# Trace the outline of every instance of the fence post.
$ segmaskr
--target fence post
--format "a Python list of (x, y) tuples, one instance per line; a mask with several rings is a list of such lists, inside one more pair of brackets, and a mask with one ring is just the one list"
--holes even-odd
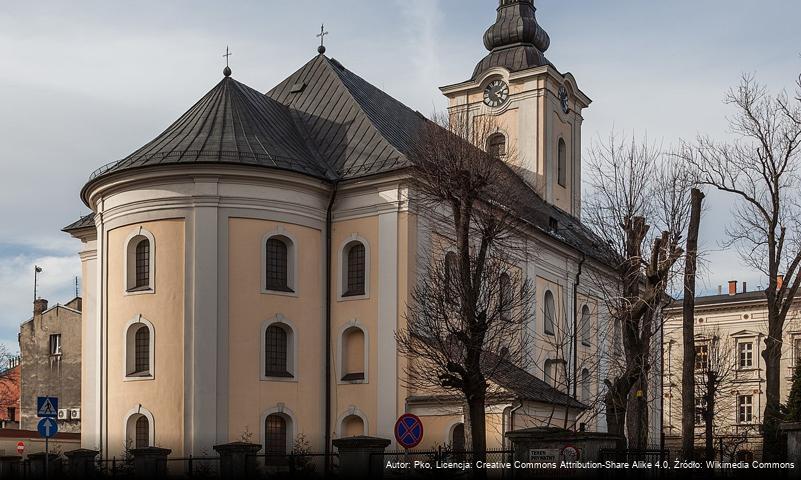
[(130, 450), (134, 460), (134, 471), (137, 478), (146, 478), (150, 479), (157, 478), (165, 478), (167, 474), (167, 468), (166, 466), (167, 458), (171, 452), (171, 449), (167, 449), (155, 447), (147, 447)]
[(220, 455), (220, 474), (221, 478), (227, 478), (236, 479), (247, 478), (254, 475), (256, 470), (256, 458), (255, 456), (262, 447), (262, 445), (243, 442), (234, 442), (226, 444), (216, 445), (212, 448)]
[(383, 475), (384, 467), (384, 453), (386, 448), (392, 441), (382, 438), (363, 436), (356, 436), (336, 439), (332, 442), (339, 452), (340, 466), (340, 474), (342, 478), (379, 478)]
[(780, 428), (786, 440), (787, 460), (795, 463), (797, 469), (801, 462), (801, 423), (782, 423)]
[(21, 456), (0, 456), (0, 478), (20, 478), (22, 475), (22, 469)]
[(99, 453), (99, 451), (84, 449), (76, 449), (64, 453), (68, 460), (67, 468), (69, 477), (78, 479), (94, 477), (95, 472), (95, 466), (94, 462), (96, 457)]

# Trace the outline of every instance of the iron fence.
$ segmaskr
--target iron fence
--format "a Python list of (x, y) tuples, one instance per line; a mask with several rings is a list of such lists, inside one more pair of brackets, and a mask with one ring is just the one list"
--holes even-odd
[[(307, 453), (276, 454), (266, 453), (252, 455), (248, 457), (255, 460), (257, 471), (248, 474), (249, 478), (259, 477), (264, 478), (328, 478), (337, 474), (339, 466), (339, 455), (335, 453)], [(327, 466), (329, 470), (328, 475), (325, 474)]]
[(214, 478), (220, 478), (221, 474), (220, 469), (220, 456), (194, 456), (190, 455), (189, 457), (168, 457), (166, 467), (169, 478), (191, 478), (195, 479)]
[(611, 461), (623, 463), (642, 462), (654, 463), (658, 462), (661, 464), (670, 460), (670, 451), (661, 449), (601, 449), (599, 452), (599, 462)]

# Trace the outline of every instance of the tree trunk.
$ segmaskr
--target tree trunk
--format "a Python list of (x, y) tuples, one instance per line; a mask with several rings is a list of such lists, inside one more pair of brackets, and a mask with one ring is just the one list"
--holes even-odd
[(647, 379), (643, 373), (639, 378), (632, 389), (629, 398), (628, 413), (626, 422), (627, 426), (629, 442), (629, 448), (637, 450), (642, 450), (648, 448), (649, 424), (648, 410)]
[(707, 399), (707, 406), (704, 414), (705, 428), (705, 460), (708, 461), (714, 460), (715, 456), (714, 443), (714, 407), (714, 395), (710, 395)]
[[(470, 438), (473, 455), (472, 456), (473, 462), (482, 461), (486, 461), (486, 438), (485, 395), (483, 392), (468, 395), (468, 400), (470, 432)], [(474, 469), (474, 478), (479, 479), (486, 478), (486, 469)]]
[(683, 307), (683, 352), (682, 381), (682, 453), (685, 460), (692, 460), (694, 455), (694, 423), (696, 406), (695, 397), (695, 379), (694, 374), (695, 356), (694, 323), (695, 291), (697, 266), (698, 234), (699, 230), (702, 204), (704, 195), (699, 189), (693, 189), (691, 193), (691, 214), (688, 228)]
[(766, 405), (763, 417), (763, 460), (780, 460), (785, 447), (782, 441), (779, 425), (782, 421), (780, 409), (780, 387), (781, 369), (782, 329), (774, 330), (772, 320), (769, 329), (769, 336), (765, 339), (766, 347), (762, 354), (765, 361), (766, 385), (765, 391), (766, 395)]

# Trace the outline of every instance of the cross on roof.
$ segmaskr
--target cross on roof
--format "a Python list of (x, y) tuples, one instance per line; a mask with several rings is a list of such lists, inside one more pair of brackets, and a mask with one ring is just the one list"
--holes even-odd
[(324, 24), (322, 24), (321, 27), (320, 34), (316, 35), (316, 37), (320, 38), (320, 45), (317, 51), (321, 54), (325, 53), (326, 49), (324, 45), (324, 37), (329, 34), (329, 32), (325, 30)]
[(228, 68), (228, 57), (229, 57), (233, 54), (229, 52), (229, 49), (227, 45), (226, 47), (226, 53), (223, 55), (221, 56), (225, 57), (226, 61), (226, 65)]

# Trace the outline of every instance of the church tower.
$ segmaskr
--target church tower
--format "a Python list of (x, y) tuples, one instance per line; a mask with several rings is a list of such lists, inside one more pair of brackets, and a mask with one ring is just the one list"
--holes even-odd
[[(544, 55), (550, 44), (550, 37), (537, 22), (533, 0), (499, 0), (496, 22), (484, 33), (484, 45), (490, 53), (477, 64), (471, 79), (458, 84), (442, 87), (441, 91), (449, 100), (449, 114), (454, 115), (466, 115), (473, 120), (483, 116), (490, 116), (498, 131), (486, 139), (488, 150), (512, 161), (526, 180), (546, 201), (579, 218), (581, 207), (581, 139), (582, 111), (592, 102), (578, 87), (571, 73), (561, 74)], [(514, 159), (510, 158), (507, 152), (514, 152)]]

